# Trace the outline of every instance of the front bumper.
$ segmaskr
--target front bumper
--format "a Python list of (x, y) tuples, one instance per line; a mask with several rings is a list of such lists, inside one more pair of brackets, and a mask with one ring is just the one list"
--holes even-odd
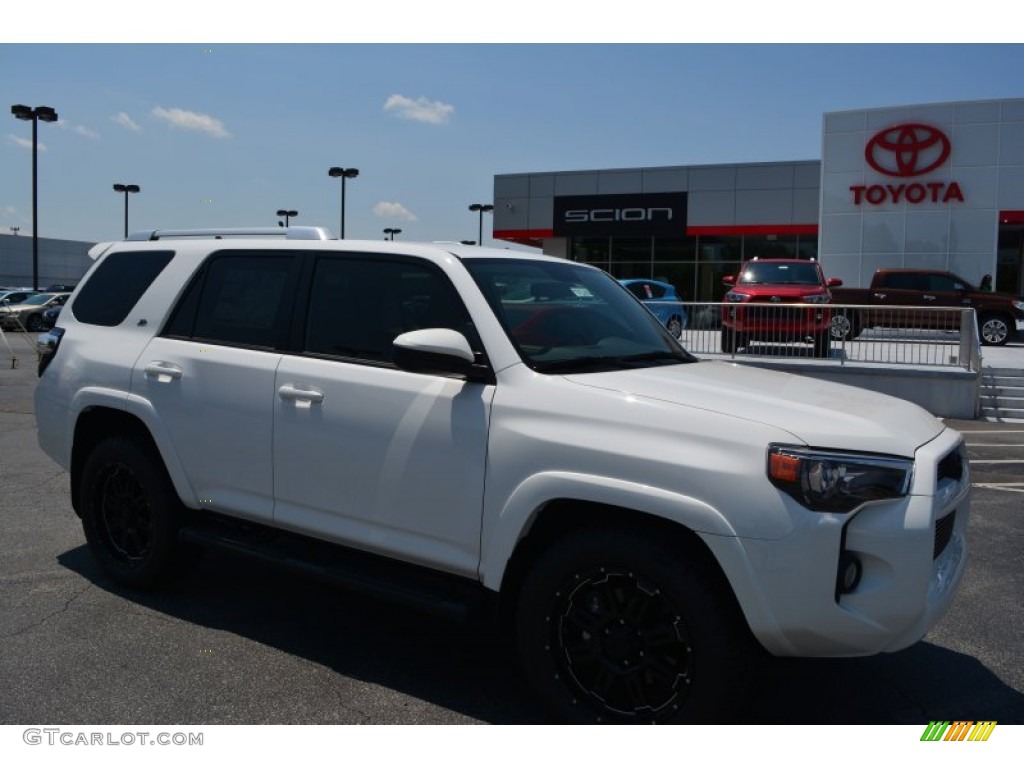
[[(752, 631), (769, 653), (782, 656), (860, 656), (899, 650), (919, 641), (946, 613), (962, 580), (967, 561), (966, 532), (970, 510), (970, 473), (964, 458), (960, 478), (941, 477), (958, 451), (963, 456), (959, 434), (948, 429), (917, 451), (912, 492), (903, 499), (866, 506), (849, 515), (828, 515), (803, 511), (801, 524), (784, 540), (705, 538), (728, 574)], [(851, 592), (840, 594), (835, 584), (842, 553), (856, 557), (863, 569), (859, 583)], [(733, 575), (748, 574), (749, 581)]]

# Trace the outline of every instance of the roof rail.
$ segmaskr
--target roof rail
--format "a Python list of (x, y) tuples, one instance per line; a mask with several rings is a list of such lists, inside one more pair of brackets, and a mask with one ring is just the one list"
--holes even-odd
[(151, 241), (174, 238), (208, 238), (217, 239), (241, 237), (281, 237), (291, 240), (324, 240), (335, 239), (330, 231), (324, 227), (304, 226), (290, 227), (215, 228), (205, 229), (173, 229), (140, 231), (131, 233), (125, 240), (132, 241)]

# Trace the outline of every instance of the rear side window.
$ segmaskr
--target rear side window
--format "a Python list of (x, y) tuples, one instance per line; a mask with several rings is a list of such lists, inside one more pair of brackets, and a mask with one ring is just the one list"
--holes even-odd
[(200, 271), (179, 302), (165, 331), (165, 335), (242, 346), (274, 348), (283, 344), (287, 336), (297, 273), (297, 258), (290, 254), (269, 254), (245, 253), (214, 255)]
[(174, 256), (174, 251), (123, 251), (108, 255), (96, 268), (75, 299), (72, 310), (74, 317), (82, 323), (104, 326), (116, 326), (123, 322), (141, 297)]

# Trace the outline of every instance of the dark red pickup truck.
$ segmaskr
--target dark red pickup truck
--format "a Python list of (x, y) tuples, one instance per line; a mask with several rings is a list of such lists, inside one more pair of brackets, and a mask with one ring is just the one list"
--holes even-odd
[(1024, 300), (1010, 294), (982, 291), (956, 275), (946, 271), (913, 269), (880, 269), (874, 274), (870, 288), (836, 288), (831, 291), (834, 304), (856, 306), (852, 309), (834, 311), (831, 326), (832, 338), (839, 340), (855, 338), (864, 329), (874, 327), (904, 327), (954, 330), (959, 328), (959, 314), (948, 310), (954, 308), (972, 308), (976, 311), (981, 343), (987, 345), (1002, 345), (1024, 330)]

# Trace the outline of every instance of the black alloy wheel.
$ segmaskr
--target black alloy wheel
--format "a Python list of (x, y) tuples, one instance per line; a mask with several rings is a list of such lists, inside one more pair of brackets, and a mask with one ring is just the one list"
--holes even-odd
[(632, 572), (595, 567), (576, 575), (560, 587), (551, 603), (546, 621), (550, 629), (549, 643), (558, 655), (556, 663), (561, 673), (593, 709), (606, 709), (611, 717), (656, 721), (671, 715), (687, 698), (693, 672), (692, 645), (682, 619), (658, 587)]
[(583, 529), (555, 542), (529, 567), (520, 590), (516, 614), (516, 636), (524, 672), (559, 721), (579, 723), (623, 723), (628, 724), (726, 721), (743, 696), (739, 694), (749, 662), (750, 637), (733, 599), (715, 578), (694, 544), (626, 528)]
[(129, 436), (115, 436), (102, 441), (91, 452), (83, 465), (79, 493), (79, 504), (84, 532), (92, 553), (105, 573), (119, 583), (135, 587), (154, 586), (194, 560), (198, 550), (180, 544), (176, 537), (185, 511), (159, 457), (149, 444)]
[(677, 315), (674, 315), (669, 318), (667, 325), (666, 324), (667, 329), (674, 339), (680, 340), (682, 336), (683, 326), (681, 318)]

